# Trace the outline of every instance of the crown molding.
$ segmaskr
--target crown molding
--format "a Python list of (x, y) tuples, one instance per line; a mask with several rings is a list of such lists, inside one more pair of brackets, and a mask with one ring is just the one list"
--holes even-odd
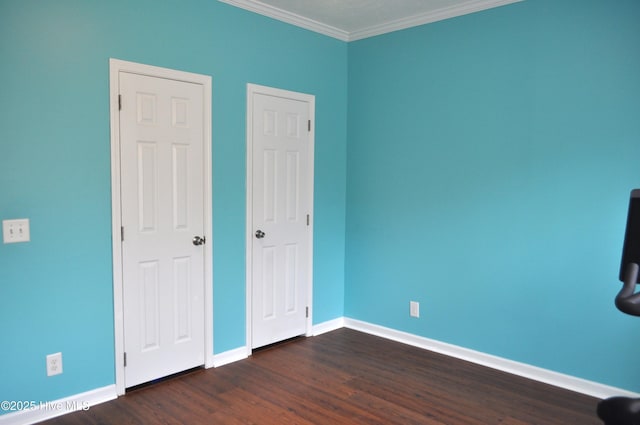
[(256, 0), (218, 0), (221, 2), (272, 18), (278, 20), (306, 29), (325, 35), (344, 41), (349, 41), (349, 32), (334, 27), (276, 7), (268, 5)]
[(525, 0), (472, 0), (461, 4), (403, 18), (368, 27), (348, 33), (348, 41), (354, 41), (405, 29), (452, 18), (477, 12), (510, 4), (520, 2)]
[(525, 0), (470, 0), (458, 5), (439, 9), (432, 11), (367, 27), (351, 32), (346, 31), (305, 17), (261, 2), (257, 0), (218, 0), (221, 2), (275, 19), (334, 38), (347, 42), (359, 40), (396, 31), (464, 15), (523, 1)]

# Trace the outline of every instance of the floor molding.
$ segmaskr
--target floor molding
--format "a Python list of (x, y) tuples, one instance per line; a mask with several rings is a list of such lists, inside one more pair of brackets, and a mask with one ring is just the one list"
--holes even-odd
[(313, 326), (312, 331), (312, 336), (317, 336), (329, 332), (345, 327), (344, 323), (345, 319), (342, 317), (335, 319), (318, 324)]
[[(446, 355), (551, 385), (599, 398), (606, 398), (614, 396), (624, 396), (640, 398), (640, 394), (614, 387), (564, 374), (446, 343), (355, 319), (341, 317), (312, 326), (312, 335), (316, 336), (344, 327), (412, 346)], [(109, 401), (117, 398), (116, 385), (107, 386), (54, 401), (40, 402), (32, 408), (0, 415), (0, 425), (25, 425), (39, 422)], [(213, 367), (220, 367), (249, 357), (245, 346), (213, 355)]]
[(248, 357), (248, 352), (247, 347), (240, 347), (235, 349), (230, 350), (217, 354), (213, 355), (213, 366), (217, 368), (231, 363), (245, 359)]
[(87, 410), (94, 406), (117, 398), (116, 385), (110, 385), (104, 387), (71, 396), (53, 401), (31, 401), (23, 403), (33, 403), (31, 407), (0, 416), (0, 424), (5, 425), (24, 425), (37, 423), (79, 410)]
[(640, 394), (614, 387), (564, 374), (473, 350), (408, 333), (349, 318), (344, 318), (344, 326), (348, 328), (431, 351), (468, 361), (512, 374), (598, 398), (606, 398), (614, 396), (623, 396), (640, 398)]

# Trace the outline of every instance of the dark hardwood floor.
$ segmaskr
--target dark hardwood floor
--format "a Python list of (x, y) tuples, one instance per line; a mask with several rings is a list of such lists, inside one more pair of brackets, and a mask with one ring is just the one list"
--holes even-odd
[(158, 383), (131, 391), (116, 400), (44, 422), (49, 425), (104, 424), (409, 424), (434, 425), (496, 424), (511, 425), (536, 424), (580, 425), (601, 424), (595, 413), (597, 399), (427, 351), (347, 329), (341, 329), (317, 337), (296, 339), (255, 352), (250, 358), (215, 369), (198, 370)]

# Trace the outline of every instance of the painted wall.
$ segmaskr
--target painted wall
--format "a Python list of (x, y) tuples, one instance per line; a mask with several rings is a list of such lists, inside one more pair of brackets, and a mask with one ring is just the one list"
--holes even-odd
[[(348, 44), (208, 0), (153, 2), (149, 0), (94, 2), (78, 0), (0, 2), (0, 76), (4, 82), (0, 114), (0, 219), (30, 217), (32, 241), (28, 244), (0, 245), (0, 323), (2, 327), (0, 400), (53, 400), (114, 383), (112, 288), (111, 277), (108, 57), (213, 75), (214, 345), (216, 354), (244, 345), (245, 85), (250, 82), (316, 94), (316, 143), (314, 320), (317, 324), (343, 315), (639, 392), (640, 321), (617, 312), (613, 306), (629, 189), (640, 186), (636, 157), (640, 154), (639, 4), (634, 0), (619, 0), (614, 8), (605, 0), (534, 0)], [(46, 379), (44, 355), (59, 351), (64, 352), (64, 375)], [(421, 301), (421, 319), (409, 319), (408, 300)]]
[[(617, 312), (612, 301), (620, 286), (617, 280), (630, 189), (640, 186), (640, 24), (640, 3), (634, 0), (607, 1), (603, 0), (529, 0), (519, 3), (349, 44), (349, 107), (345, 316), (351, 317), (633, 391), (640, 391), (640, 320)], [(409, 318), (409, 300), (421, 302), (421, 318)]]
[[(316, 94), (315, 238), (314, 321), (318, 323), (343, 316), (346, 154), (347, 44), (211, 0), (138, 0), (86, 1), (82, 0), (38, 1), (0, 1), (0, 80), (4, 82), (0, 107), (0, 219), (29, 217), (31, 221), (31, 243), (0, 245), (0, 323), (3, 327), (0, 354), (0, 400), (54, 400), (114, 383), (113, 308), (112, 304), (109, 103), (108, 61), (110, 57), (213, 76), (214, 351), (219, 353), (245, 345), (245, 144), (246, 82)], [(45, 355), (60, 351), (64, 354), (64, 374), (46, 378)]]

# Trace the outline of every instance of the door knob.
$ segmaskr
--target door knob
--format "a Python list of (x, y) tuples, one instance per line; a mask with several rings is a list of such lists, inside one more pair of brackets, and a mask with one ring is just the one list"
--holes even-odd
[(259, 230), (257, 230), (255, 234), (256, 238), (260, 239), (263, 238), (264, 238), (265, 234), (263, 231)]
[(192, 241), (193, 245), (200, 246), (198, 245), (202, 245), (206, 242), (206, 238), (204, 236), (202, 237), (198, 236), (194, 236), (193, 240)]

